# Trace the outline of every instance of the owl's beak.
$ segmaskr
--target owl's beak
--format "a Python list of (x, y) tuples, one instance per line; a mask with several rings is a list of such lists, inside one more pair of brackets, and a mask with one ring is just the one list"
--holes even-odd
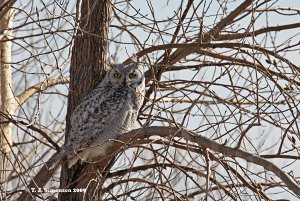
[(123, 85), (128, 87), (129, 85), (130, 87), (130, 81), (128, 81), (125, 79), (124, 78)]

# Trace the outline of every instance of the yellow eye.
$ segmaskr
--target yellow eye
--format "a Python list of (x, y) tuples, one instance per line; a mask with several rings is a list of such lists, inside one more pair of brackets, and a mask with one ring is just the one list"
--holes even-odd
[(118, 72), (116, 72), (112, 75), (116, 78), (121, 78), (121, 74)]
[(129, 75), (129, 79), (130, 77), (131, 79), (136, 77), (138, 75), (135, 73), (130, 73)]

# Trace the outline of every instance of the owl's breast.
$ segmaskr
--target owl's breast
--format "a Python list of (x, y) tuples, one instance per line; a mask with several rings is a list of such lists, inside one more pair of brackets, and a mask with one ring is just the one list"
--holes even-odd
[(131, 130), (136, 120), (138, 113), (143, 101), (141, 95), (130, 88), (118, 87), (105, 88), (107, 89), (105, 96), (106, 96), (104, 101), (102, 93), (95, 93), (87, 100), (85, 102), (82, 108), (82, 112), (77, 115), (78, 122), (82, 122), (73, 127), (74, 131), (78, 132), (82, 135), (87, 135), (94, 136), (100, 141), (111, 139), (114, 139), (123, 134)]

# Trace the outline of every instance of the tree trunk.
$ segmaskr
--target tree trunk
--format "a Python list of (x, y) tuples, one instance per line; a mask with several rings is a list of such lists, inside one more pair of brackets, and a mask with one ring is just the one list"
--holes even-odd
[[(12, 90), (12, 83), (11, 64), (10, 66), (11, 60), (11, 51), (12, 41), (7, 41), (5, 42), (0, 42), (0, 68), (1, 90), (1, 113), (8, 115), (12, 115), (14, 111), (14, 107), (15, 101), (14, 96)], [(1, 150), (0, 155), (0, 188), (1, 194), (0, 200), (6, 200), (6, 187), (8, 168), (9, 164), (7, 158), (11, 152), (12, 138), (12, 124), (7, 122), (8, 120), (1, 116), (0, 119), (1, 122), (0, 127), (0, 146)], [(13, 11), (9, 10), (0, 21), (0, 32), (4, 31), (3, 35), (3, 39), (10, 39), (12, 34), (11, 27), (12, 29), (13, 15)]]
[[(105, 74), (104, 69), (106, 62), (108, 47), (108, 33), (110, 21), (111, 7), (111, 2), (108, 0), (83, 0), (81, 6), (77, 5), (81, 15), (80, 17), (79, 28), (74, 40), (74, 45), (72, 50), (72, 54), (70, 70), (70, 86), (68, 98), (68, 105), (66, 123), (66, 134), (65, 139), (67, 139), (70, 128), (72, 126), (72, 122), (70, 122), (70, 117), (73, 111), (82, 100), (103, 78)], [(70, 189), (75, 188), (77, 183), (76, 180), (80, 175), (84, 174), (84, 165), (76, 164), (70, 169), (66, 169), (66, 165), (62, 165), (61, 180), (61, 188), (66, 188)], [(67, 201), (68, 200), (83, 200), (83, 193), (61, 193), (58, 199)]]

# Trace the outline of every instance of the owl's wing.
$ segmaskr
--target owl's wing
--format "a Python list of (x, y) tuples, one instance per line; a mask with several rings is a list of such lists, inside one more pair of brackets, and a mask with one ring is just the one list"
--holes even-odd
[(95, 98), (97, 99), (96, 94), (101, 97), (100, 102), (100, 106), (102, 101), (103, 102), (107, 97), (107, 93), (105, 93), (106, 89), (104, 88), (98, 88), (93, 91), (87, 95), (87, 97), (83, 99), (83, 100), (75, 109), (70, 119), (71, 125), (71, 129), (69, 133), (69, 137), (65, 143), (61, 148), (59, 152), (55, 153), (46, 163), (47, 167), (50, 169), (54, 168), (57, 164), (61, 162), (61, 160), (67, 156), (71, 155), (72, 158), (80, 148), (88, 146), (89, 142), (83, 134), (85, 130), (86, 132), (87, 130), (88, 124), (85, 124), (85, 122), (88, 118), (90, 107), (95, 102)]
[(110, 95), (111, 87), (107, 86), (99, 86), (99, 87), (91, 91), (82, 101), (75, 109), (72, 114), (70, 119), (71, 121), (72, 128), (79, 127), (87, 120), (87, 114), (93, 112), (92, 109), (96, 109), (96, 104), (100, 105), (107, 100)]
[[(107, 86), (99, 87), (92, 91), (88, 95), (82, 102), (74, 111), (71, 117), (71, 124), (72, 126), (66, 146), (66, 152), (76, 152), (81, 149), (88, 148), (93, 142), (94, 144), (96, 138), (105, 141), (109, 138), (103, 129), (111, 126), (112, 119), (125, 114), (120, 114), (120, 112), (125, 105), (126, 100), (125, 96), (128, 94), (121, 89), (113, 86)], [(118, 128), (118, 125), (116, 125), (110, 129), (117, 132), (122, 128)], [(121, 126), (122, 122), (116, 122)]]

